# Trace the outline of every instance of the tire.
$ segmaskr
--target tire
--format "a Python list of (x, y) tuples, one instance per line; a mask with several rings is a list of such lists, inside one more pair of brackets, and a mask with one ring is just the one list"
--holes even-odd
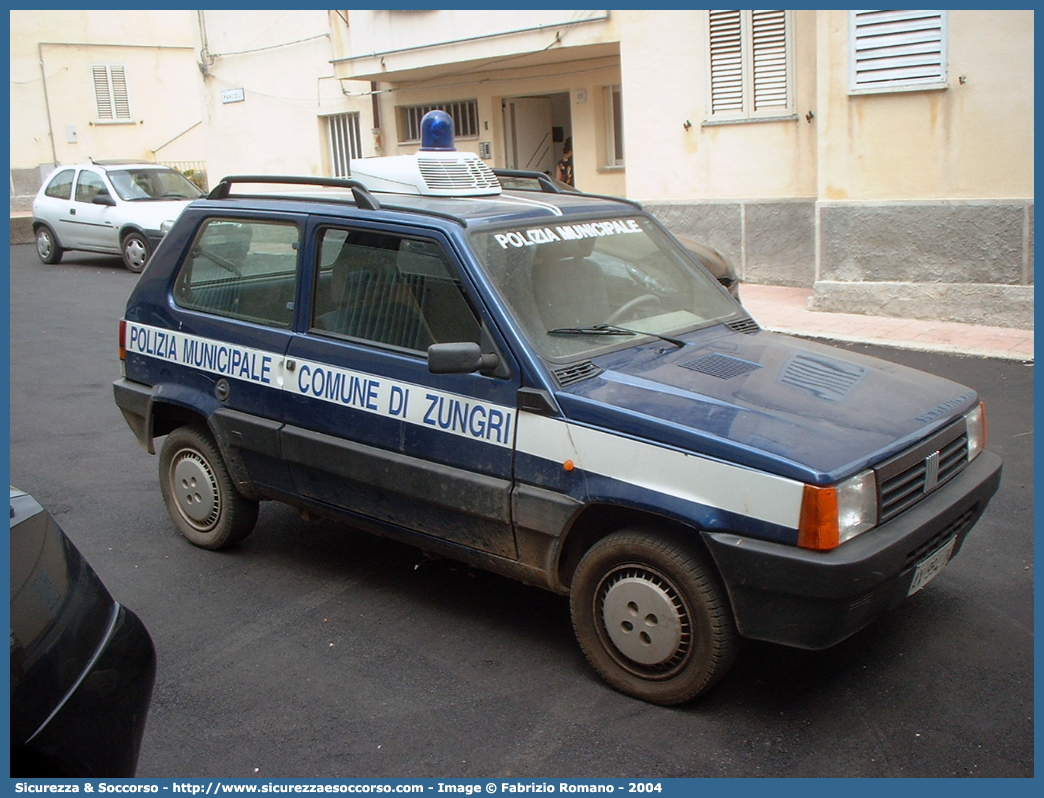
[(180, 532), (193, 544), (204, 549), (219, 550), (235, 545), (252, 532), (258, 516), (259, 502), (244, 498), (236, 489), (221, 455), (208, 430), (201, 425), (180, 427), (167, 436), (160, 453), (159, 472), (161, 491), (169, 513)]
[(141, 233), (133, 232), (126, 233), (121, 242), (121, 252), (124, 265), (130, 272), (139, 273), (144, 269), (151, 254), (148, 241)]
[(573, 578), (570, 599), (574, 630), (579, 643), (590, 663), (609, 685), (626, 694), (655, 704), (674, 705), (689, 702), (715, 685), (730, 668), (736, 656), (738, 636), (725, 591), (714, 574), (695, 553), (669, 539), (636, 529), (614, 533), (595, 544), (582, 559)]
[(51, 229), (45, 225), (41, 225), (35, 230), (36, 249), (39, 259), (46, 264), (55, 264), (61, 261), (64, 251), (59, 245), (56, 237)]

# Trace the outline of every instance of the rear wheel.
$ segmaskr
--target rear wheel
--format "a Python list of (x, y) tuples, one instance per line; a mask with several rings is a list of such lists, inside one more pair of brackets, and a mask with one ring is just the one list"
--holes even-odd
[(123, 237), (121, 244), (121, 253), (125, 267), (132, 272), (139, 273), (144, 269), (150, 255), (148, 240), (139, 232), (130, 232)]
[(181, 533), (194, 545), (211, 550), (227, 548), (242, 540), (252, 531), (258, 516), (258, 502), (244, 498), (236, 489), (215, 442), (206, 427), (193, 425), (179, 428), (168, 435), (161, 449), (159, 466), (161, 491), (169, 513)]
[(712, 570), (693, 552), (670, 539), (637, 529), (618, 532), (596, 543), (584, 556), (572, 581), (571, 608), (575, 633), (585, 655), (604, 680), (619, 691), (656, 704), (671, 705), (689, 702), (715, 685), (731, 667), (737, 650), (738, 636), (725, 593)]
[(40, 260), (46, 264), (54, 264), (59, 262), (62, 258), (64, 251), (58, 244), (57, 240), (50, 228), (45, 225), (40, 225), (36, 230), (35, 236), (37, 253)]

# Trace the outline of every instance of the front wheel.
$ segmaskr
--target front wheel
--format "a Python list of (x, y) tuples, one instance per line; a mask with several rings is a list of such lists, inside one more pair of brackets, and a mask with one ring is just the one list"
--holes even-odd
[(135, 273), (140, 273), (144, 268), (150, 256), (149, 244), (145, 236), (137, 232), (131, 232), (124, 236), (121, 245), (121, 252), (124, 264), (127, 269)]
[(726, 596), (715, 575), (695, 553), (669, 539), (639, 530), (624, 530), (600, 540), (584, 556), (573, 579), (570, 601), (574, 629), (580, 646), (597, 672), (614, 688), (633, 697), (661, 705), (675, 705), (691, 701), (717, 683), (732, 666), (739, 639)]
[(162, 495), (169, 512), (179, 530), (191, 543), (204, 549), (217, 550), (229, 547), (242, 540), (252, 531), (258, 516), (259, 502), (245, 498), (237, 491), (217, 446), (206, 427), (193, 425), (179, 428), (168, 435), (160, 452), (159, 474)]

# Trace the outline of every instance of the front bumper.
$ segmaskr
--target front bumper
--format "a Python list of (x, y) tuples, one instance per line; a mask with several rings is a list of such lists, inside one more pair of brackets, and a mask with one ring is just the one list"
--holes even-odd
[(746, 637), (810, 649), (827, 648), (854, 634), (883, 613), (899, 604), (907, 596), (918, 563), (954, 538), (953, 556), (999, 487), (1002, 459), (985, 450), (956, 478), (896, 518), (828, 552), (816, 552), (728, 533), (704, 532), (703, 537), (725, 582), (740, 633)]

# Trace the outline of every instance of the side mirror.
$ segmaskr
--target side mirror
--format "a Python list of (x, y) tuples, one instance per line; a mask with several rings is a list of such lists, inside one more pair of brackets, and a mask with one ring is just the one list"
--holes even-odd
[(434, 344), (428, 347), (428, 367), (430, 372), (434, 374), (463, 374), (496, 370), (499, 364), (499, 356), (493, 353), (483, 353), (479, 345), (472, 342)]
[(108, 193), (95, 195), (92, 200), (92, 203), (95, 204), (107, 206), (116, 206), (115, 200), (114, 200)]

